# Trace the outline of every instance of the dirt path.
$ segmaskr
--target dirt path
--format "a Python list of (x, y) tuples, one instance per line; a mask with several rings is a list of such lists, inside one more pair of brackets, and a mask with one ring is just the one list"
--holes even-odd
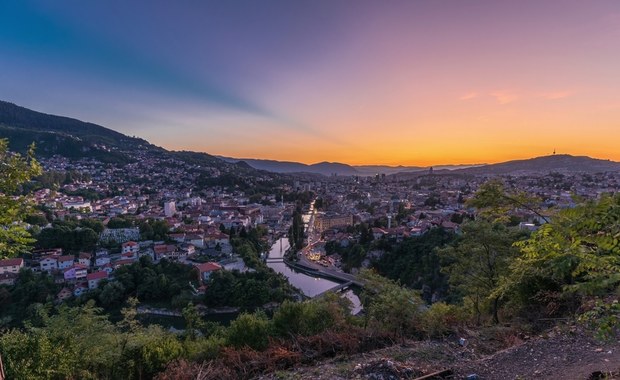
[[(449, 379), (465, 379), (470, 375), (476, 375), (478, 380), (518, 380), (528, 379), (577, 380), (620, 379), (620, 341), (605, 343), (598, 342), (589, 335), (577, 329), (571, 328), (557, 329), (529, 339), (514, 346), (486, 356), (476, 353), (479, 349), (473, 344), (463, 347), (453, 340), (440, 342), (432, 341), (411, 342), (407, 344), (347, 357), (338, 357), (320, 362), (313, 366), (304, 366), (263, 376), (259, 379), (327, 379), (331, 380), (346, 379), (411, 379), (443, 369), (453, 369), (454, 375)], [(591, 376), (596, 373), (601, 373), (599, 377)]]
[(617, 377), (620, 370), (620, 341), (613, 342), (604, 344), (596, 341), (586, 334), (578, 331), (561, 332), (554, 330), (544, 336), (529, 340), (517, 346), (506, 349), (488, 357), (474, 361), (466, 362), (459, 366), (458, 370), (461, 375), (475, 373), (482, 379), (494, 380), (525, 379), (546, 379), (571, 380), (589, 379), (593, 373), (600, 372), (604, 374), (614, 373)]

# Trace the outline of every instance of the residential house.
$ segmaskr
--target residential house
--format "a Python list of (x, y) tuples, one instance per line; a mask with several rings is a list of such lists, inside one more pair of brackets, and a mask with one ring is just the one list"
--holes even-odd
[(73, 294), (77, 297), (78, 297), (87, 292), (88, 292), (89, 288), (88, 289), (88, 284), (83, 282), (84, 283), (79, 283), (75, 285), (73, 292)]
[(16, 274), (18, 273), (20, 269), (24, 267), (24, 260), (21, 258), (12, 258), (14, 259), (10, 259), (0, 260), (0, 274), (8, 273), (12, 273)]
[(202, 248), (205, 246), (205, 240), (203, 236), (204, 235), (194, 234), (190, 234), (186, 236), (185, 240), (189, 243), (197, 247)]
[(133, 265), (131, 264), (135, 263), (135, 260), (134, 259), (120, 259), (113, 262), (112, 265), (115, 270), (123, 266)]
[(170, 236), (169, 237), (179, 243), (183, 243), (185, 240), (185, 233), (172, 233), (168, 235)]
[(97, 288), (101, 280), (109, 278), (108, 277), (108, 273), (105, 271), (98, 271), (88, 274), (87, 277), (88, 285), (88, 289), (93, 289)]
[(182, 257), (183, 256), (189, 256), (194, 254), (196, 250), (194, 245), (190, 244), (182, 244), (181, 247), (181, 251), (183, 251)]
[(41, 259), (39, 265), (40, 263), (40, 267), (41, 271), (45, 271), (49, 272), (54, 271), (58, 269), (58, 256), (48, 256)]
[(100, 270), (104, 271), (108, 273), (108, 275), (111, 275), (114, 270), (114, 269), (111, 263), (107, 263), (109, 264), (106, 264), (101, 267), (100, 266)]
[(206, 234), (205, 239), (207, 243), (207, 245), (211, 248), (218, 244), (221, 246), (225, 244), (230, 244), (229, 236), (226, 234), (218, 230), (214, 230)]
[(69, 298), (73, 295), (73, 292), (69, 289), (67, 287), (63, 287), (57, 295), (57, 300), (62, 302), (63, 301)]
[(126, 260), (130, 260), (134, 261), (137, 260), (138, 256), (138, 253), (130, 252), (125, 253), (121, 254), (121, 258)]
[(97, 256), (95, 260), (95, 266), (98, 267), (105, 266), (105, 265), (110, 263), (111, 261), (110, 257), (108, 256)]
[(65, 270), (63, 274), (65, 282), (76, 281), (84, 280), (87, 276), (87, 267), (81, 264), (76, 264), (71, 267)]
[(11, 286), (14, 285), (18, 277), (18, 274), (9, 272), (5, 272), (7, 273), (1, 273), (0, 276), (0, 285), (7, 285)]
[(139, 258), (146, 256), (150, 257), (152, 261), (155, 261), (155, 254), (153, 250), (154, 249), (149, 248), (143, 250), (138, 253)]
[(175, 252), (177, 251), (177, 247), (174, 245), (159, 244), (154, 246), (154, 251), (156, 259), (156, 260), (160, 260), (163, 258), (175, 258), (178, 256)]
[(208, 281), (212, 273), (214, 272), (222, 269), (222, 267), (218, 264), (214, 262), (206, 262), (208, 263), (195, 264), (195, 268), (198, 270), (200, 279), (205, 282)]
[(92, 255), (89, 253), (85, 253), (83, 252), (79, 254), (79, 256), (78, 260), (79, 264), (89, 267), (91, 266)]
[(74, 265), (73, 264), (74, 260), (74, 256), (72, 255), (66, 255), (58, 257), (57, 262), (57, 266), (58, 270), (64, 270), (69, 268)]
[(131, 257), (137, 257), (137, 256), (139, 249), (139, 245), (137, 242), (133, 241), (129, 241), (122, 244), (122, 250), (121, 252), (123, 255), (128, 253), (132, 253), (134, 255)]

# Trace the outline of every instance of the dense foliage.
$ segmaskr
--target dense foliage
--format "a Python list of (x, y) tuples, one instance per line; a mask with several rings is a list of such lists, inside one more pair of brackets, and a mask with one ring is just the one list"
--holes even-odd
[(270, 302), (283, 302), (284, 300), (291, 299), (295, 291), (291, 286), (283, 275), (277, 274), (269, 269), (260, 268), (256, 271), (241, 273), (237, 271), (220, 271), (213, 273), (207, 283), (204, 298), (205, 305), (213, 307), (229, 306), (240, 307), (246, 309), (253, 309), (264, 305)]
[(434, 250), (449, 243), (454, 239), (454, 235), (440, 228), (435, 228), (421, 236), (408, 238), (384, 254), (375, 264), (379, 272), (389, 278), (395, 280), (414, 289), (423, 290), (425, 301), (430, 303), (432, 295), (436, 293), (438, 297), (446, 297), (448, 293), (448, 280), (446, 274), (442, 270), (440, 259)]
[(107, 283), (99, 288), (100, 293), (97, 298), (102, 305), (107, 307), (124, 303), (130, 297), (137, 297), (139, 301), (179, 308), (186, 305), (192, 298), (192, 292), (191, 283), (198, 284), (198, 273), (191, 266), (162, 259), (158, 264), (154, 264), (148, 256), (143, 256), (138, 262), (128, 266), (123, 266), (115, 271), (115, 281)]
[(36, 246), (43, 249), (56, 248), (61, 248), (69, 253), (76, 253), (81, 251), (90, 252), (94, 250), (99, 240), (99, 235), (103, 229), (103, 224), (95, 220), (84, 219), (79, 221), (75, 220), (67, 220), (63, 221), (57, 220), (53, 221), (50, 227), (44, 228), (36, 235)]
[(31, 205), (25, 197), (16, 195), (22, 185), (26, 183), (34, 176), (40, 174), (41, 168), (34, 156), (34, 145), (31, 145), (25, 157), (8, 151), (8, 140), (0, 138), (0, 259), (25, 253), (34, 241), (22, 222), (24, 217), (28, 215)]

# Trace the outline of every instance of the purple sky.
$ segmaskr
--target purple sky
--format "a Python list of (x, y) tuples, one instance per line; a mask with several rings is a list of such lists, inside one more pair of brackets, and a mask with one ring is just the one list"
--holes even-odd
[(620, 140), (620, 1), (613, 1), (248, 1), (113, 1), (48, 1), (4, 1), (0, 6), (0, 99), (42, 111), (80, 118), (132, 135), (138, 135), (166, 148), (200, 150), (215, 154), (312, 162), (330, 160), (358, 163), (422, 164), (456, 162), (489, 162), (549, 153), (556, 147), (560, 152), (620, 159), (614, 141)]

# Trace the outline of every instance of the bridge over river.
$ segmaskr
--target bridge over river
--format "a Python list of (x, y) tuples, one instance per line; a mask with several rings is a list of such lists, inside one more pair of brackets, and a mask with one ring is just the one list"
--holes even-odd
[(320, 296), (330, 291), (341, 292), (352, 302), (353, 306), (352, 312), (355, 314), (361, 310), (361, 303), (358, 297), (350, 288), (352, 286), (362, 286), (362, 284), (352, 275), (325, 268), (308, 261), (302, 256), (298, 262), (293, 262), (284, 259), (284, 255), (290, 247), (287, 237), (284, 237), (277, 240), (272, 246), (270, 251), (265, 259), (267, 266), (286, 276), (291, 284), (301, 290), (305, 296), (312, 298)]

